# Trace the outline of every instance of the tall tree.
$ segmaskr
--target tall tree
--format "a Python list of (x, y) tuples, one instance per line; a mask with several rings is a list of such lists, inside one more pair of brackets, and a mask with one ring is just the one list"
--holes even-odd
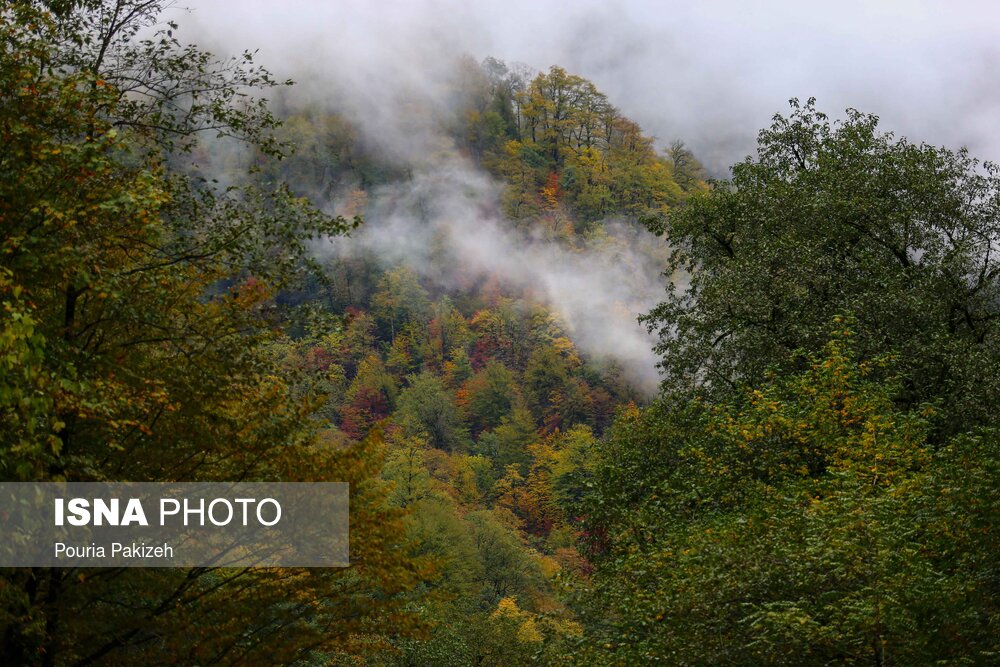
[(448, 451), (463, 450), (467, 445), (468, 433), (454, 400), (440, 379), (428, 371), (409, 378), (409, 384), (400, 394), (397, 411), (394, 416), (395, 421), (402, 426), (408, 435), (426, 437), (431, 446)]
[(580, 657), (582, 664), (627, 664), (664, 660), (681, 664), (911, 664), (988, 662), (997, 645), (990, 629), (998, 614), (994, 523), (1000, 508), (994, 488), (998, 481), (996, 430), (975, 432), (934, 447), (928, 441), (934, 409), (928, 405), (899, 410), (900, 382), (878, 379), (892, 362), (859, 362), (851, 328), (837, 329), (823, 352), (809, 358), (804, 372), (775, 378), (728, 406), (693, 404), (683, 411), (660, 404), (620, 420), (598, 471), (597, 493), (583, 501), (604, 531), (594, 543), (605, 548), (584, 609), (593, 633)]
[(794, 367), (792, 353), (799, 348), (816, 350), (824, 343), (828, 320), (838, 313), (854, 313), (865, 357), (889, 350), (899, 353), (908, 385), (903, 398), (911, 405), (936, 398), (947, 402), (937, 421), (947, 433), (994, 421), (1000, 388), (1000, 351), (997, 332), (1000, 321), (1000, 175), (995, 164), (979, 163), (966, 153), (910, 142), (879, 131), (876, 117), (849, 110), (845, 121), (832, 123), (810, 103), (793, 102), (790, 117), (776, 116), (773, 125), (760, 133), (758, 155), (734, 166), (732, 181), (692, 198), (660, 227), (675, 248), (671, 269), (689, 280), (669, 287), (667, 300), (651, 312), (646, 322), (661, 333), (660, 347), (669, 390), (696, 386), (713, 395), (728, 392), (737, 383), (760, 383), (768, 369)]
[(247, 93), (275, 82), (247, 56), (222, 61), (176, 40), (172, 23), (146, 38), (160, 18), (161, 2), (88, 0), (81, 2), (12, 2), (0, 8), (0, 423), (0, 476), (6, 480), (343, 480), (352, 482), (352, 541), (364, 546), (351, 570), (110, 570), (93, 573), (70, 569), (12, 570), (4, 573), (0, 636), (5, 661), (24, 665), (279, 662), (345, 650), (396, 612), (395, 594), (414, 585), (422, 567), (388, 545), (401, 519), (385, 502), (386, 490), (375, 482), (380, 453), (377, 437), (344, 451), (327, 446), (320, 424), (311, 419), (318, 402), (296, 390), (271, 350), (280, 323), (268, 306), (277, 288), (291, 284), (307, 261), (306, 244), (314, 236), (343, 233), (346, 221), (325, 216), (278, 185), (248, 177), (225, 189), (195, 176), (198, 143), (204, 131), (245, 142), (256, 157), (279, 155), (269, 132), (275, 121), (263, 103)]
[(792, 101), (792, 113), (760, 133), (758, 155), (734, 166), (732, 182), (695, 195), (661, 225), (675, 249), (671, 269), (683, 278), (646, 320), (659, 333), (665, 391), (653, 407), (621, 414), (594, 468), (594, 495), (584, 500), (588, 543), (598, 570), (583, 607), (593, 632), (580, 656), (586, 664), (665, 661), (683, 664), (910, 664), (987, 662), (998, 647), (989, 630), (998, 615), (994, 595), (977, 591), (996, 591), (997, 450), (998, 365), (1000, 181), (997, 168), (958, 152), (908, 142), (877, 130), (877, 118), (850, 110), (843, 122), (832, 123), (812, 105)]

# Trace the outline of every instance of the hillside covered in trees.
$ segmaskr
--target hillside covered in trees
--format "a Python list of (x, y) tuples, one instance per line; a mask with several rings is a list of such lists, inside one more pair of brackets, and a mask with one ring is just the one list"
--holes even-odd
[(181, 41), (156, 2), (15, 2), (0, 10), (0, 472), (2, 481), (348, 481), (351, 485), (350, 568), (6, 569), (0, 575), (0, 663), (16, 665), (162, 664), (443, 665), (991, 664), (998, 657), (998, 394), (1000, 378), (1000, 178), (995, 167), (957, 151), (907, 141), (880, 130), (876, 117), (851, 110), (839, 122), (796, 100), (759, 135), (757, 154), (734, 166), (730, 180), (712, 181), (682, 141), (664, 145), (622, 114), (594, 84), (557, 66), (539, 72), (493, 59), (459, 61), (443, 86), (446, 108), (402, 108), (421, 134), (420, 151), (393, 151), (353, 115), (277, 81), (248, 54), (223, 61)]

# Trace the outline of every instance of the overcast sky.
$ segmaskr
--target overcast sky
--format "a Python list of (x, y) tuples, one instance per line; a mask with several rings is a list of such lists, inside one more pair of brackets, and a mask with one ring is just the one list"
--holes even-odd
[(741, 158), (753, 149), (756, 131), (767, 124), (773, 112), (785, 110), (787, 98), (817, 96), (821, 108), (834, 116), (849, 106), (880, 115), (887, 127), (914, 139), (952, 146), (966, 145), (979, 157), (1000, 160), (1000, 2), (841, 1), (820, 3), (804, 2), (589, 0), (562, 2), (539, 0), (499, 0), (462, 2), (451, 0), (181, 0), (192, 12), (174, 11), (188, 38), (218, 51), (261, 48), (260, 60), (276, 71), (371, 110), (386, 102), (385, 91), (402, 81), (417, 87), (439, 75), (461, 53), (519, 61), (541, 70), (555, 63), (594, 81), (621, 110), (664, 143), (681, 137), (717, 170)]

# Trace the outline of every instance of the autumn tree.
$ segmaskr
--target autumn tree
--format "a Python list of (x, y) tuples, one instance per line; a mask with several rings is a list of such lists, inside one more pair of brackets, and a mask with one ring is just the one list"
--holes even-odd
[(431, 306), (430, 314), (431, 318), (427, 327), (427, 338), (422, 355), (427, 362), (433, 364), (435, 368), (443, 369), (449, 355), (453, 355), (459, 350), (464, 351), (467, 345), (471, 342), (472, 336), (465, 318), (446, 296), (435, 303)]
[(792, 101), (792, 113), (760, 133), (758, 155), (733, 167), (733, 179), (695, 195), (652, 228), (666, 233), (675, 249), (670, 268), (680, 280), (646, 320), (659, 334), (665, 381), (660, 399), (649, 408), (621, 413), (593, 468), (594, 495), (584, 500), (587, 547), (598, 569), (583, 608), (593, 632), (580, 656), (584, 664), (665, 661), (687, 664), (909, 664), (988, 661), (997, 645), (987, 632), (997, 614), (994, 602), (976, 592), (997, 586), (991, 519), (997, 513), (996, 484), (997, 310), (997, 168), (958, 152), (908, 142), (878, 131), (876, 118), (850, 110), (843, 122), (832, 123), (812, 105)]
[(398, 383), (388, 371), (378, 354), (371, 353), (359, 363), (356, 374), (348, 388), (343, 405), (340, 410), (340, 428), (354, 439), (362, 439), (377, 422), (389, 416), (393, 409), (398, 392)]
[[(280, 185), (247, 175), (226, 189), (198, 176), (198, 144), (204, 132), (243, 143), (262, 161), (280, 155), (270, 131), (276, 122), (264, 103), (249, 93), (276, 83), (247, 56), (223, 61), (177, 40), (173, 23), (161, 24), (161, 2), (80, 2), (9, 2), (0, 9), (0, 409), (0, 473), (5, 481), (114, 480), (340, 480), (352, 483), (352, 545), (365, 545), (350, 571), (176, 569), (87, 572), (73, 569), (21, 569), (4, 572), (0, 633), (5, 661), (28, 665), (267, 661), (290, 662), (311, 655), (360, 651), (358, 639), (392, 618), (404, 630), (412, 624), (393, 600), (423, 577), (420, 564), (390, 546), (401, 523), (375, 479), (381, 454), (377, 436), (348, 449), (331, 447), (322, 424), (312, 417), (320, 403), (311, 391), (301, 391), (281, 363), (281, 321), (271, 306), (276, 290), (293, 284), (309, 261), (306, 247), (313, 237), (341, 234), (350, 224), (321, 213)], [(325, 361), (302, 365), (320, 371)]]
[(696, 404), (681, 412), (665, 403), (620, 420), (598, 474), (598, 494), (585, 502), (593, 513), (605, 516), (611, 552), (600, 557), (616, 564), (599, 572), (593, 594), (591, 652), (580, 655), (584, 664), (668, 660), (689, 664), (913, 664), (941, 661), (981, 662), (997, 647), (988, 629), (998, 610), (985, 592), (997, 586), (991, 520), (999, 506), (989, 489), (996, 483), (996, 431), (974, 431), (935, 448), (928, 439), (936, 409), (930, 405), (897, 408), (902, 382), (878, 379), (893, 363), (889, 360), (859, 361), (853, 331), (841, 320), (824, 352), (809, 357), (802, 373), (773, 378), (726, 407)]
[(520, 399), (518, 386), (514, 374), (499, 362), (490, 360), (485, 367), (473, 376), (465, 385), (460, 393), (461, 404), (469, 419), (474, 435), (499, 425), (503, 417), (509, 416)]
[[(675, 180), (671, 161), (656, 152), (653, 139), (643, 134), (637, 124), (623, 117), (593, 83), (556, 66), (526, 82), (520, 80), (503, 86), (501, 63), (487, 61), (486, 65), (497, 79), (495, 99), (507, 105), (512, 120), (497, 129), (504, 134), (496, 140), (495, 157), (484, 161), (499, 171), (509, 182), (504, 197), (508, 212), (514, 219), (524, 219), (542, 212), (554, 213), (562, 202), (574, 214), (570, 221), (577, 232), (590, 231), (594, 222), (611, 215), (644, 216), (661, 214), (682, 200), (685, 190)], [(687, 166), (696, 164), (693, 158), (686, 161)]]
[(529, 459), (528, 446), (538, 438), (538, 428), (531, 412), (523, 407), (516, 407), (509, 416), (501, 417), (499, 425), (495, 428), (480, 435), (476, 449), (486, 455), (492, 460), (497, 471), (502, 472), (512, 465), (525, 465)]
[(680, 188), (686, 192), (704, 188), (708, 178), (706, 170), (693, 153), (683, 141), (677, 140), (673, 141), (666, 152), (671, 164), (674, 179)]
[(379, 280), (378, 289), (372, 299), (373, 313), (389, 339), (394, 340), (397, 334), (409, 323), (425, 323), (430, 305), (427, 293), (420, 284), (416, 275), (410, 268), (398, 267), (389, 271)]

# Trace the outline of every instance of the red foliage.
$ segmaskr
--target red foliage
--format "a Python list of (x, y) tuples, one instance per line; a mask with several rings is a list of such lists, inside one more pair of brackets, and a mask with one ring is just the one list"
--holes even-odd
[(357, 392), (353, 400), (341, 410), (341, 418), (340, 429), (353, 439), (360, 439), (364, 437), (375, 423), (387, 417), (390, 411), (389, 401), (381, 390), (368, 387), (361, 387)]
[(306, 370), (313, 371), (327, 371), (333, 362), (333, 357), (328, 351), (323, 348), (318, 346), (313, 346), (305, 352), (303, 363)]

